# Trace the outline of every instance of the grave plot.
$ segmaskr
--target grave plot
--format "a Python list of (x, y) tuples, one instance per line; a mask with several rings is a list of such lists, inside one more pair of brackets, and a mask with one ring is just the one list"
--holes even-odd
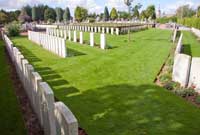
[(63, 59), (54, 56), (50, 53), (42, 49), (31, 42), (25, 37), (16, 37), (12, 39), (15, 45), (19, 48), (45, 81), (51, 86), (57, 98), (68, 106), (78, 120), (80, 126), (90, 135), (119, 135), (123, 134), (130, 135), (147, 133), (145, 134), (181, 135), (186, 132), (189, 135), (194, 135), (200, 132), (199, 126), (200, 122), (200, 110), (197, 108), (174, 95), (168, 92), (164, 89), (153, 84), (153, 82), (162, 65), (167, 57), (172, 46), (169, 40), (170, 35), (169, 31), (149, 29), (145, 31), (134, 33), (133, 38), (129, 43), (127, 35), (121, 35), (116, 38), (111, 35), (107, 37), (108, 44), (112, 44), (113, 48), (109, 51), (104, 51), (100, 49), (87, 46), (83, 46), (78, 43), (68, 42), (68, 48), (82, 53), (86, 55), (80, 55), (67, 59)]

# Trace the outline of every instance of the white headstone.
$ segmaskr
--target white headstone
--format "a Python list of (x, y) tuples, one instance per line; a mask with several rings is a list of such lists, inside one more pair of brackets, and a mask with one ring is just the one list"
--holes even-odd
[(80, 42), (79, 40), (80, 44), (83, 44), (83, 32), (80, 32)]
[(191, 56), (183, 54), (177, 54), (175, 57), (173, 68), (172, 80), (176, 82), (179, 82), (180, 83), (182, 87), (186, 87), (188, 83), (189, 75), (191, 60)]
[(190, 72), (189, 85), (189, 87), (194, 87), (196, 91), (200, 93), (200, 58), (198, 57), (193, 57), (192, 60)]
[(94, 33), (92, 31), (90, 34), (90, 46), (92, 46), (93, 48), (94, 44)]
[(105, 49), (106, 47), (106, 38), (104, 33), (101, 34), (100, 45), (101, 49)]

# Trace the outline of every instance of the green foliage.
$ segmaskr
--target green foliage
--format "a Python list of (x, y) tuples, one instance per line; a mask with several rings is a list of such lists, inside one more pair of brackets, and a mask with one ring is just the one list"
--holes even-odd
[(110, 18), (113, 20), (114, 20), (118, 18), (117, 10), (114, 8), (113, 7), (110, 14)]
[(139, 10), (142, 6), (139, 2), (138, 4), (134, 6), (132, 10), (133, 12), (133, 17), (139, 18), (140, 16)]
[(199, 29), (200, 29), (200, 18), (192, 17), (193, 18), (188, 18), (178, 19), (178, 23), (181, 24), (182, 24), (189, 27), (193, 27)]
[(31, 21), (31, 19), (29, 15), (28, 16), (27, 12), (25, 8), (22, 8), (19, 16), (18, 19), (21, 23), (27, 22)]
[(171, 16), (173, 17), (166, 17), (158, 18), (155, 20), (159, 23), (164, 24), (170, 22), (177, 22), (177, 17), (175, 16)]
[(196, 14), (195, 9), (194, 11), (191, 7), (190, 9), (190, 5), (182, 5), (184, 6), (180, 6), (176, 11), (176, 14), (178, 18), (192, 17), (193, 16)]
[(4, 24), (9, 22), (9, 18), (7, 14), (1, 10), (0, 13), (0, 24)]
[(153, 19), (154, 21), (156, 18), (156, 14), (155, 5), (152, 5), (148, 6), (145, 12), (146, 17), (149, 18)]
[(118, 14), (119, 14), (119, 18), (122, 19), (130, 19), (131, 15), (127, 12), (123, 11), (119, 11)]
[(45, 10), (44, 17), (45, 21), (47, 21), (51, 20), (53, 23), (56, 19), (56, 14), (54, 9), (52, 8), (48, 8)]
[(197, 11), (197, 17), (200, 17), (200, 6), (198, 6)]
[(104, 8), (104, 21), (108, 21), (110, 19), (109, 12), (107, 6)]
[(56, 18), (57, 22), (61, 22), (63, 19), (63, 12), (62, 8), (58, 8), (54, 9), (56, 10)]
[(183, 97), (193, 96), (197, 93), (192, 89), (187, 89), (181, 88), (183, 89), (179, 89), (172, 91), (177, 95)]
[(141, 13), (140, 18), (143, 19), (148, 19), (147, 14), (146, 16), (146, 11), (144, 9)]
[(195, 98), (195, 102), (198, 104), (200, 104), (200, 95), (199, 95)]
[(65, 10), (65, 11), (63, 15), (63, 19), (66, 23), (67, 22), (71, 20), (71, 16), (69, 8), (67, 7)]
[(168, 90), (174, 90), (180, 87), (181, 86), (177, 83), (172, 81), (167, 82), (165, 85), (164, 83), (164, 88), (166, 88)]
[(6, 31), (7, 31), (9, 36), (18, 36), (20, 33), (20, 24), (18, 22), (14, 21), (15, 22), (10, 23), (7, 25), (6, 25), (5, 29), (6, 27)]
[(77, 6), (75, 10), (75, 17), (76, 21), (81, 22), (87, 18), (88, 14), (88, 10), (82, 7)]
[(159, 77), (160, 82), (164, 84), (170, 81), (171, 81), (172, 77), (171, 79), (171, 74), (167, 73), (162, 75)]
[(27, 5), (23, 7), (22, 8), (27, 14), (31, 19), (32, 15), (32, 9), (30, 5)]
[(34, 6), (32, 9), (32, 19), (33, 21), (37, 21), (38, 19), (37, 12), (37, 8)]

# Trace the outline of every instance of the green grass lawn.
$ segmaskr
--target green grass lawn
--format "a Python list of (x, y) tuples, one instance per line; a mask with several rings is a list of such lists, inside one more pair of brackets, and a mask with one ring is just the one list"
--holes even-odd
[[(77, 118), (81, 127), (84, 128), (89, 135), (184, 135), (196, 135), (200, 133), (200, 110), (184, 100), (168, 91), (155, 85), (153, 82), (162, 65), (167, 57), (172, 46), (170, 42), (170, 31), (149, 29), (145, 31), (135, 33), (131, 35), (134, 40), (127, 42), (128, 35), (113, 36), (108, 34), (107, 40), (112, 49), (102, 50), (96, 47), (94, 48), (67, 41), (67, 46), (71, 57), (65, 59), (60, 58), (36, 45), (25, 37), (17, 37), (12, 39), (16, 46), (22, 51), (25, 56), (34, 66), (37, 71), (41, 74), (42, 78), (50, 84), (54, 91), (57, 98), (65, 103), (70, 108)], [(84, 37), (88, 37), (87, 33)]]
[(6, 57), (5, 50), (2, 40), (0, 40), (0, 134), (3, 135), (25, 135), (26, 133), (25, 127), (18, 101), (14, 91), (14, 87), (11, 79), (9, 71), (10, 71), (10, 67), (6, 61)]
[(196, 36), (192, 33), (187, 31), (183, 31), (183, 44), (184, 50), (183, 48), (183, 53), (190, 55), (194, 57), (200, 57), (200, 42), (198, 41)]

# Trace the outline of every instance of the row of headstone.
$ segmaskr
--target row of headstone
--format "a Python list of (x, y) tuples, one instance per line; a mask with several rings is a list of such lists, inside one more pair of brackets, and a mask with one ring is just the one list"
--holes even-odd
[(193, 57), (190, 56), (185, 54), (177, 54), (175, 57), (173, 68), (173, 72), (172, 77), (173, 81), (178, 82), (179, 82), (182, 87), (186, 87), (193, 88), (199, 92), (200, 92), (200, 62), (200, 58), (196, 57), (191, 58)]
[(146, 25), (141, 25), (143, 26), (140, 25), (138, 26), (124, 27), (123, 26), (120, 30), (120, 33), (127, 33), (128, 31), (132, 32), (142, 30), (148, 28), (148, 26)]
[(17, 72), (29, 99), (32, 107), (35, 112), (36, 113), (40, 123), (44, 130), (45, 135), (78, 135), (78, 124), (77, 120), (73, 114), (67, 106), (61, 102), (55, 102), (54, 99), (54, 94), (52, 90), (47, 83), (42, 81), (42, 77), (39, 74), (39, 73), (34, 70), (34, 68), (23, 55), (19, 50), (18, 48), (14, 47), (13, 43), (10, 40), (2, 31), (1, 33), (4, 41), (6, 45), (6, 48), (11, 59), (15, 66)]
[(118, 35), (120, 34), (120, 28), (116, 27), (118, 28), (110, 27), (94, 26), (78, 26), (72, 25), (68, 25), (66, 26), (59, 26), (60, 29), (66, 30), (79, 31), (88, 32), (101, 33), (105, 33), (113, 35), (115, 34)]
[(48, 34), (40, 33), (41, 32), (28, 31), (28, 39), (38, 44), (39, 45), (40, 45), (44, 48), (58, 55), (59, 56), (64, 58), (67, 57), (67, 50), (65, 42), (65, 39), (63, 38), (58, 37), (49, 35)]
[[(66, 31), (68, 30), (56, 29), (47, 29), (46, 33), (49, 35), (55, 36), (67, 39), (70, 41), (72, 41), (72, 34), (70, 30)], [(102, 49), (106, 49), (106, 37), (104, 33), (101, 33), (100, 36), (100, 48)], [(90, 35), (90, 46), (93, 47), (94, 47), (95, 43), (94, 32), (91, 32)], [(79, 43), (82, 44), (84, 43), (83, 34), (84, 34), (81, 30), (79, 33)], [(77, 35), (77, 31), (73, 31), (73, 42), (77, 42), (78, 40)]]
[(182, 45), (183, 34), (181, 32), (181, 36), (180, 36), (176, 47), (175, 54), (176, 56), (176, 54), (180, 54), (181, 53), (183, 44)]
[(193, 88), (199, 92), (200, 92), (200, 69), (199, 71), (200, 65), (200, 58), (194, 57), (193, 58), (190, 56), (185, 54), (181, 54), (182, 45), (182, 41), (183, 35), (182, 33), (181, 35), (178, 42), (175, 52), (174, 61), (172, 77), (172, 80), (179, 83), (183, 87), (189, 87)]
[(195, 28), (191, 28), (191, 30), (199, 39), (200, 37), (200, 30)]
[(177, 35), (177, 33), (178, 29), (176, 27), (173, 32), (173, 36), (172, 39), (173, 43), (175, 43)]

